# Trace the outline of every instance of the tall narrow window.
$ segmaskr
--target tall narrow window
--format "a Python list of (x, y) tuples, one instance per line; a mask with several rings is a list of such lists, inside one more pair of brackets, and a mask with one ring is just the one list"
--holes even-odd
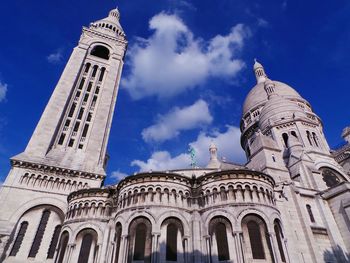
[(93, 68), (92, 77), (95, 77), (97, 72), (98, 67), (96, 64)]
[(64, 232), (61, 237), (60, 243), (59, 246), (59, 252), (58, 256), (57, 261), (56, 263), (62, 263), (64, 258), (67, 247), (68, 241), (69, 240), (69, 236), (67, 232)]
[(119, 253), (121, 240), (122, 226), (120, 223), (117, 223), (116, 227), (115, 240), (116, 244), (115, 248), (116, 246), (115, 259), (115, 263), (118, 263)]
[(97, 98), (96, 94), (93, 98), (91, 105), (93, 108), (96, 104)]
[(286, 262), (283, 248), (282, 239), (283, 235), (282, 234), (282, 230), (281, 232), (280, 227), (277, 222), (275, 222), (274, 229), (277, 241), (278, 247), (280, 254), (282, 262)]
[(86, 120), (88, 122), (90, 122), (92, 118), (92, 114), (93, 113), (89, 112)]
[(134, 253), (133, 260), (144, 260), (145, 258), (145, 252), (146, 238), (146, 234), (147, 228), (145, 224), (144, 223), (140, 223), (136, 228), (135, 243), (134, 249)]
[(93, 239), (93, 238), (92, 234), (88, 233), (86, 234), (85, 234), (82, 240), (79, 256), (78, 261), (78, 263), (88, 263), (91, 247)]
[(59, 139), (58, 144), (61, 145), (63, 144), (65, 138), (65, 134), (63, 133), (62, 133)]
[(83, 101), (86, 102), (87, 102), (88, 98), (89, 98), (89, 94), (85, 94)]
[(76, 107), (76, 103), (73, 103), (71, 107), (69, 112), (68, 117), (72, 117), (74, 113)]
[(97, 86), (95, 92), (95, 94), (99, 94), (100, 88), (101, 87)]
[(285, 146), (286, 147), (288, 147), (288, 134), (287, 133), (283, 133), (282, 136)]
[(81, 90), (83, 87), (85, 82), (85, 78), (82, 78), (82, 79), (79, 85), (78, 89)]
[(177, 234), (178, 230), (175, 224), (170, 224), (167, 226), (166, 241), (166, 260), (169, 261), (177, 261)]
[(312, 211), (311, 206), (307, 204), (306, 206), (308, 214), (309, 214), (310, 221), (313, 223), (315, 223), (315, 221)]
[(55, 251), (58, 241), (59, 236), (61, 229), (61, 225), (57, 225), (55, 229), (52, 237), (48, 251), (47, 256), (48, 259), (52, 259), (54, 255)]
[(82, 137), (86, 137), (88, 131), (89, 125), (87, 124), (85, 124), (82, 135)]
[(308, 141), (311, 147), (313, 145), (311, 139), (311, 135), (309, 131), (306, 131)]
[(219, 223), (216, 225), (215, 232), (215, 233), (217, 244), (218, 257), (219, 261), (224, 261), (229, 260), (229, 253), (227, 236), (226, 227), (224, 223)]
[(87, 63), (85, 69), (85, 73), (87, 73), (88, 72), (91, 65), (90, 63)]
[(105, 73), (105, 70), (107, 69), (103, 68), (102, 68), (100, 73), (99, 80), (100, 81), (102, 81)]
[(46, 227), (50, 215), (50, 211), (49, 210), (45, 210), (42, 216), (33, 242), (28, 256), (29, 257), (35, 258), (35, 257), (39, 250), (42, 240)]
[(259, 224), (254, 221), (249, 221), (247, 224), (248, 231), (251, 247), (253, 258), (254, 259), (265, 259), (265, 255), (260, 230)]
[(74, 143), (74, 139), (70, 139), (68, 145), (68, 147), (73, 147)]
[(316, 135), (313, 131), (312, 134), (313, 140), (316, 146), (318, 147), (319, 145), (318, 146), (318, 141), (316, 140), (318, 140)]
[(10, 253), (10, 256), (16, 256), (20, 248), (27, 230), (28, 226), (28, 222), (24, 221), (25, 222), (22, 222), (16, 238), (13, 246)]
[(72, 131), (77, 132), (79, 128), (80, 122), (76, 122), (74, 128), (74, 130)]
[(90, 82), (89, 83), (87, 88), (87, 92), (90, 92), (92, 87), (92, 84), (94, 83)]
[(84, 112), (84, 108), (81, 108), (78, 115), (77, 119), (80, 120), (81, 120)]

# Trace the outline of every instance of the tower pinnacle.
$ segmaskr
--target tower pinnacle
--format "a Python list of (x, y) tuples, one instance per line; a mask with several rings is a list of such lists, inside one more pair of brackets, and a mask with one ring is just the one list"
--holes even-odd
[(267, 76), (262, 65), (263, 64), (261, 64), (256, 60), (258, 59), (254, 59), (255, 62), (253, 67), (254, 71), (257, 81), (257, 83), (262, 83), (267, 80)]
[(221, 164), (219, 160), (218, 161), (217, 150), (218, 150), (216, 146), (212, 141), (209, 147), (210, 156), (210, 160), (207, 166), (207, 168), (219, 168)]

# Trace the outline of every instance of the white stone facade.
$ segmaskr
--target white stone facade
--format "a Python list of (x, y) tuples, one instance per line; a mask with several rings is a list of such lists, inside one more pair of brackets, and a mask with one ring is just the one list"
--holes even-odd
[(211, 158), (207, 168), (141, 173), (127, 177), (114, 186), (103, 187), (102, 183), (105, 176), (106, 150), (127, 43), (123, 30), (119, 22), (119, 10), (112, 10), (107, 18), (98, 21), (85, 28), (78, 45), (74, 50), (25, 151), (11, 159), (12, 168), (0, 192), (0, 262), (125, 263), (201, 263), (236, 262), (240, 263), (287, 262), (349, 262), (350, 242), (350, 179), (346, 165), (347, 161), (345, 148), (331, 153), (323, 132), (321, 120), (312, 110), (312, 106), (288, 85), (268, 78), (262, 65), (256, 61), (254, 68), (257, 84), (248, 95), (244, 104), (241, 125), (241, 142), (249, 161), (243, 166), (217, 160), (217, 147), (213, 143), (209, 148)]

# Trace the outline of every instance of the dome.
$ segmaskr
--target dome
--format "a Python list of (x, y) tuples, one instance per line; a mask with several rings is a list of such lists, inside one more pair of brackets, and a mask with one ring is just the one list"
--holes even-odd
[[(268, 100), (268, 96), (264, 88), (264, 83), (258, 83), (249, 93), (247, 96), (243, 105), (243, 116), (249, 111), (261, 104), (266, 103)], [(288, 85), (284, 83), (277, 81), (272, 81), (275, 85), (275, 93), (284, 98), (293, 99), (304, 100), (300, 95), (298, 92)]]
[(264, 131), (272, 122), (276, 121), (292, 119), (300, 115), (304, 115), (304, 111), (294, 102), (290, 100), (278, 95), (275, 93), (266, 103), (261, 112), (259, 122), (259, 128)]

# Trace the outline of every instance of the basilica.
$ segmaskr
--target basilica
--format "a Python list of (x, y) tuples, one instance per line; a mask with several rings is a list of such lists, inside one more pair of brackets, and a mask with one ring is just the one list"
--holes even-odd
[(207, 147), (211, 157), (206, 167), (179, 170), (151, 171), (127, 176), (114, 186), (103, 186), (107, 161), (106, 149), (127, 47), (127, 39), (120, 23), (120, 12), (115, 9), (105, 18), (84, 27), (78, 44), (74, 49), (27, 146), (23, 152), (11, 158), (11, 169), (0, 191), (0, 262), (113, 263), (309, 263), (350, 262), (350, 128), (344, 129), (343, 136), (346, 142), (338, 149), (330, 149), (324, 135), (322, 122), (308, 101), (289, 85), (269, 78), (262, 64), (256, 61), (253, 67), (256, 83), (247, 96), (243, 105), (241, 121), (241, 145), (247, 155), (247, 163), (240, 165), (218, 159), (215, 141)]

